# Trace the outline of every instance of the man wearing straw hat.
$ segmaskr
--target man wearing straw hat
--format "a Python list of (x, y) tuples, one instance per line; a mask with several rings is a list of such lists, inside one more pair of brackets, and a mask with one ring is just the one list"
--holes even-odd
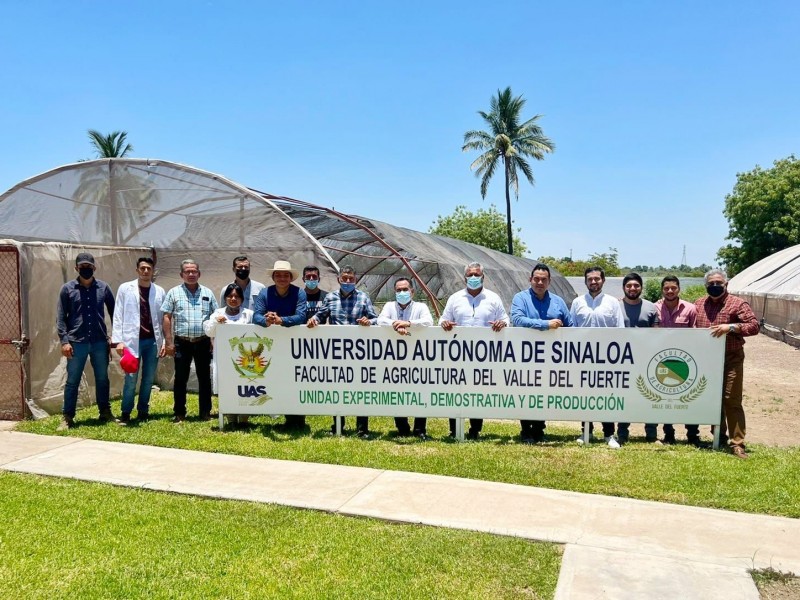
[[(299, 272), (292, 267), (289, 261), (279, 260), (274, 263), (273, 269), (266, 269), (275, 284), (265, 288), (260, 292), (255, 301), (253, 322), (264, 327), (275, 325), (289, 327), (306, 323), (306, 295), (304, 290), (290, 283), (299, 278)], [(285, 428), (290, 429), (300, 429), (306, 426), (304, 415), (286, 415)]]

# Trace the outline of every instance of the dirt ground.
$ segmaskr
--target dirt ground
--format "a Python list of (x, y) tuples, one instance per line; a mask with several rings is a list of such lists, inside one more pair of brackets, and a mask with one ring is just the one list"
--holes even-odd
[(762, 335), (746, 338), (745, 351), (744, 384), (744, 406), (747, 425), (746, 440), (752, 442), (775, 446), (800, 446), (800, 349)]

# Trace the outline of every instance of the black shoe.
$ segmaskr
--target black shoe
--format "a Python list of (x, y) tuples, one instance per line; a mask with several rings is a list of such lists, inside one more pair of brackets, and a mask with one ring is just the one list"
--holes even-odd
[(111, 422), (115, 421), (115, 418), (110, 408), (106, 408), (101, 410), (99, 414), (99, 420), (104, 423)]
[(531, 434), (526, 434), (523, 438), (522, 435), (520, 440), (522, 444), (532, 445), (536, 443), (533, 438)]
[(413, 434), (412, 433), (410, 429), (405, 429), (401, 430), (397, 430), (397, 437), (409, 437)]
[(670, 434), (665, 434), (663, 439), (662, 442), (664, 444), (671, 445), (675, 445), (676, 441), (674, 433)]
[(429, 439), (426, 432), (424, 431), (417, 431), (413, 432), (413, 435), (421, 441), (425, 441)]
[(366, 430), (359, 430), (358, 432), (357, 430), (357, 435), (360, 439), (369, 440), (371, 436), (370, 432)]
[(150, 417), (149, 412), (139, 412), (137, 416), (137, 420), (141, 422), (149, 421)]
[(176, 424), (183, 423), (185, 419), (185, 415), (174, 415), (172, 422)]
[(64, 431), (75, 428), (76, 424), (73, 417), (66, 416), (62, 416), (62, 418), (57, 428), (57, 431)]
[(120, 418), (116, 420), (117, 424), (121, 426), (126, 426), (130, 423), (131, 419), (130, 414), (129, 412), (123, 412), (120, 417)]
[(205, 412), (199, 414), (199, 420), (202, 421), (210, 421), (212, 418), (211, 414), (207, 412)]
[(471, 440), (478, 440), (479, 436), (479, 431), (474, 430), (470, 429), (466, 437)]
[(703, 445), (699, 436), (688, 436), (687, 439), (687, 443), (697, 448), (699, 448)]

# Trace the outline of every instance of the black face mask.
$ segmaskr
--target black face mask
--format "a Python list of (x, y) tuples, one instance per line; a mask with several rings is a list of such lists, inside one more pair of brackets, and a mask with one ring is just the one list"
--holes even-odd
[(84, 279), (90, 279), (93, 277), (94, 269), (90, 267), (83, 267), (78, 270), (80, 276)]
[(246, 280), (249, 278), (250, 270), (245, 268), (240, 268), (235, 271), (236, 277), (241, 280)]
[(717, 284), (718, 285), (710, 285), (706, 286), (707, 291), (710, 296), (715, 298), (719, 297), (723, 294), (725, 290), (725, 286)]

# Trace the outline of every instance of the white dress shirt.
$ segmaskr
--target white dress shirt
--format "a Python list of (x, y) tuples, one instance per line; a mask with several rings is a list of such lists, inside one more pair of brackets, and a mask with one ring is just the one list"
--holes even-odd
[(383, 326), (391, 326), (396, 320), (407, 321), (413, 326), (429, 326), (433, 325), (433, 321), (432, 316), (428, 307), (425, 303), (412, 301), (404, 308), (399, 305), (396, 301), (392, 301), (385, 304), (377, 320), (377, 324)]
[(499, 295), (484, 288), (476, 296), (472, 296), (465, 288), (453, 294), (448, 299), (444, 311), (439, 320), (439, 325), (444, 321), (454, 321), (457, 326), (490, 327), (490, 321), (503, 321), (506, 326), (510, 325), (510, 321)]
[(594, 298), (588, 293), (573, 300), (570, 311), (576, 327), (614, 327), (623, 328), (625, 316), (619, 300), (602, 292)]

